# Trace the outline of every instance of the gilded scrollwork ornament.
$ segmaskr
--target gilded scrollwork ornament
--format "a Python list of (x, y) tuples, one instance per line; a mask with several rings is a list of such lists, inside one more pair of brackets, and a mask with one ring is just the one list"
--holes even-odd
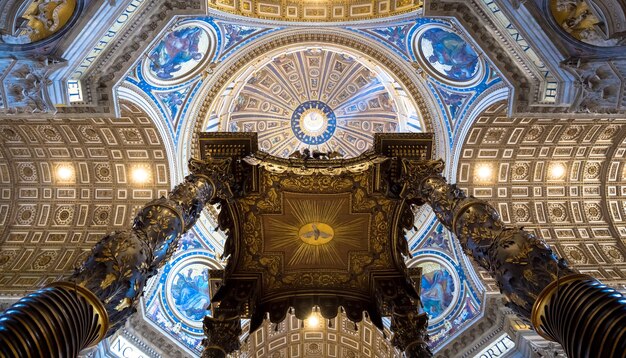
[(220, 317), (220, 319), (206, 316), (203, 321), (203, 327), (206, 337), (202, 342), (202, 344), (205, 348), (202, 355), (202, 358), (225, 358), (228, 354), (240, 349), (241, 343), (238, 337), (242, 334), (240, 318), (238, 316), (225, 319)]

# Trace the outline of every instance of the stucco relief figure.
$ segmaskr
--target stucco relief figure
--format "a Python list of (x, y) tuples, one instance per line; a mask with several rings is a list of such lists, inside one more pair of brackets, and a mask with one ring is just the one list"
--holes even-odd
[[(202, 30), (197, 27), (186, 27), (179, 30), (173, 31), (167, 34), (164, 38), (149, 55), (151, 62), (150, 69), (159, 79), (170, 79), (176, 77), (177, 75), (186, 73), (193, 65), (201, 60), (203, 55), (199, 48), (200, 41), (203, 34)], [(192, 66), (189, 66), (191, 62)]]
[(561, 27), (573, 37), (585, 43), (597, 46), (615, 46), (624, 41), (620, 38), (608, 38), (603, 28), (604, 24), (600, 18), (595, 14), (587, 1), (582, 0), (555, 0), (552, 5), (552, 11), (555, 18)]
[(5, 43), (20, 44), (29, 43), (45, 39), (60, 30), (70, 19), (76, 7), (76, 0), (34, 0), (27, 8), (21, 16), (25, 20), (17, 30), (14, 35), (3, 35), (2, 39)]

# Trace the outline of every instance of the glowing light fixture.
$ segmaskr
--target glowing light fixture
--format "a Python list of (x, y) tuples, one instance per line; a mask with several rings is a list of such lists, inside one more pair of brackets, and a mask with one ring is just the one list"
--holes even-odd
[(319, 328), (320, 323), (321, 321), (321, 317), (319, 312), (319, 308), (316, 306), (314, 306), (311, 313), (304, 323), (307, 328)]
[(566, 168), (564, 164), (560, 163), (552, 163), (550, 166), (548, 175), (550, 179), (555, 180), (559, 180), (563, 179), (566, 173)]
[(475, 173), (476, 176), (479, 181), (488, 181), (492, 179), (493, 171), (491, 164), (483, 163), (477, 166)]
[(314, 312), (306, 319), (306, 323), (308, 327), (318, 327), (319, 325), (319, 319), (316, 313)]
[(61, 181), (67, 181), (71, 180), (74, 176), (74, 167), (70, 165), (66, 164), (64, 164), (58, 166), (56, 172), (57, 179)]
[(146, 168), (142, 166), (137, 166), (132, 169), (131, 173), (131, 177), (133, 182), (139, 184), (144, 184), (150, 181), (151, 178), (150, 171)]

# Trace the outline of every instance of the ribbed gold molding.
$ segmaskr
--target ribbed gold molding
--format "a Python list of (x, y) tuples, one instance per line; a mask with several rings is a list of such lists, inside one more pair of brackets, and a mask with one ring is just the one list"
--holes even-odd
[(594, 279), (588, 275), (578, 274), (575, 274), (566, 276), (552, 282), (547, 286), (544, 289), (540, 294), (534, 304), (531, 315), (531, 322), (537, 333), (544, 338), (554, 342), (554, 338), (547, 334), (542, 328), (541, 317), (546, 314), (546, 309), (552, 297), (558, 292), (560, 287), (577, 280), (582, 279)]
[(88, 289), (71, 282), (61, 281), (49, 284), (47, 287), (62, 287), (71, 291), (73, 290), (85, 299), (93, 308), (97, 315), (98, 324), (100, 326), (98, 338), (85, 348), (93, 347), (106, 337), (109, 327), (109, 318), (105, 307), (95, 294)]

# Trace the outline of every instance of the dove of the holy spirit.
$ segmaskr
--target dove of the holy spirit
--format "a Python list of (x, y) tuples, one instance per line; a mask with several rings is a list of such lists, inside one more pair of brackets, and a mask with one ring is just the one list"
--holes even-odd
[(333, 228), (329, 225), (324, 223), (317, 222), (313, 222), (304, 225), (301, 227), (298, 233), (299, 238), (304, 242), (311, 245), (321, 245), (326, 243), (332, 240), (334, 236), (334, 232)]

